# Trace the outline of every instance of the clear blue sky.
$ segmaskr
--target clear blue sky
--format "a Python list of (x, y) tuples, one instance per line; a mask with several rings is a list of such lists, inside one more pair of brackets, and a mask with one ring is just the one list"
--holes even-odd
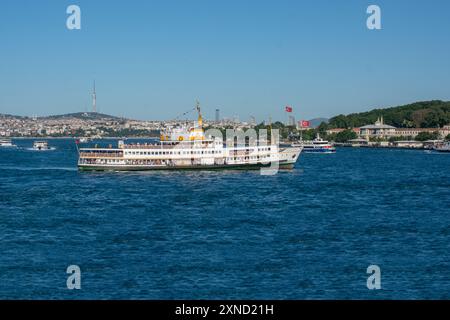
[[(97, 103), (100, 112), (141, 119), (170, 119), (193, 107), (196, 99), (200, 99), (206, 118), (214, 118), (214, 110), (220, 107), (222, 116), (237, 116), (246, 121), (252, 114), (259, 121), (269, 118), (285, 120), (284, 105), (292, 105), (297, 120), (368, 110), (375, 107), (391, 106), (420, 100), (437, 99), (450, 100), (450, 0), (385, 1), (329, 0), (293, 1), (234, 0), (124, 1), (6, 0), (0, 2), (0, 113), (27, 115), (47, 115), (90, 110), (90, 92), (93, 80), (97, 81)], [(366, 7), (371, 4), (380, 5), (382, 12), (382, 30), (372, 32), (366, 28)], [(81, 31), (66, 29), (66, 7), (71, 4), (80, 5), (82, 13)]]

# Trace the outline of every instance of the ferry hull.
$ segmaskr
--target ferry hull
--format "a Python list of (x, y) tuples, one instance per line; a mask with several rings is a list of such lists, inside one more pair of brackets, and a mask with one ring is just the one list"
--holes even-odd
[[(80, 171), (140, 171), (169, 170), (236, 170), (256, 170), (262, 168), (270, 168), (270, 164), (263, 164), (259, 163), (257, 164), (215, 165), (184, 166), (157, 166), (135, 165), (130, 166), (124, 165), (87, 165), (83, 164), (78, 166)], [(280, 169), (293, 169), (295, 164), (286, 162), (282, 163), (280, 161), (279, 166)]]
[(304, 149), (303, 153), (307, 153), (324, 154), (329, 154), (336, 153), (336, 151), (335, 149), (331, 150), (319, 149), (308, 149), (310, 150)]

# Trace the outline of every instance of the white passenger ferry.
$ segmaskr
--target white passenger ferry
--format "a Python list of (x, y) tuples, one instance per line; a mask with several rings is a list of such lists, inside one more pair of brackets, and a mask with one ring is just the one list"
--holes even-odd
[(441, 144), (433, 148), (435, 151), (443, 153), (450, 153), (450, 142), (448, 141), (446, 142)]
[(258, 168), (278, 164), (280, 168), (293, 168), (301, 152), (302, 147), (280, 147), (275, 144), (264, 144), (260, 141), (251, 145), (236, 145), (230, 146), (219, 138), (206, 137), (202, 125), (202, 118), (199, 107), (197, 105), (198, 121), (192, 128), (170, 128), (161, 131), (160, 141), (154, 144), (148, 143), (141, 144), (137, 143), (129, 144), (119, 141), (117, 148), (80, 148), (78, 166), (79, 170), (121, 170), (125, 171), (140, 170), (168, 170), (191, 169), (245, 169)]
[(0, 138), (0, 147), (15, 147), (17, 146), (13, 144), (11, 140), (11, 139), (2, 138), (1, 140)]
[(306, 153), (320, 153), (324, 154), (329, 153), (334, 153), (336, 152), (336, 148), (327, 141), (320, 138), (319, 134), (318, 133), (316, 137), (314, 140), (310, 141), (302, 141), (292, 144), (292, 146), (302, 146), (303, 148), (303, 152)]
[(39, 151), (51, 150), (51, 148), (49, 148), (48, 143), (47, 141), (35, 141), (33, 144), (33, 148), (31, 149)]
[(92, 138), (88, 137), (82, 137), (78, 139), (80, 143), (87, 143), (92, 141)]

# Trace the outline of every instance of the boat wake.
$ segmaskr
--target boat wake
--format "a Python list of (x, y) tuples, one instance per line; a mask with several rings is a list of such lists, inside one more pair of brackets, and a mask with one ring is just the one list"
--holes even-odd
[(441, 152), (434, 150), (428, 150), (424, 151), (425, 154), (434, 155), (450, 155), (450, 152)]
[(30, 147), (32, 148), (24, 148), (24, 150), (31, 151), (42, 152), (49, 151), (53, 151), (57, 149), (54, 147), (50, 147), (47, 149), (37, 149)]
[(0, 167), (1, 170), (8, 170), (27, 171), (77, 171), (79, 170), (75, 167), (10, 167), (6, 166), (4, 167)]

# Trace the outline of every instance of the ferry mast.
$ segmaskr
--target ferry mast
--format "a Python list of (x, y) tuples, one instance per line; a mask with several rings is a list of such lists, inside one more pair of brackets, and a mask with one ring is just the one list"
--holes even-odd
[(200, 108), (200, 104), (198, 100), (196, 102), (196, 109), (198, 113), (198, 126), (201, 130), (202, 126), (202, 117)]

